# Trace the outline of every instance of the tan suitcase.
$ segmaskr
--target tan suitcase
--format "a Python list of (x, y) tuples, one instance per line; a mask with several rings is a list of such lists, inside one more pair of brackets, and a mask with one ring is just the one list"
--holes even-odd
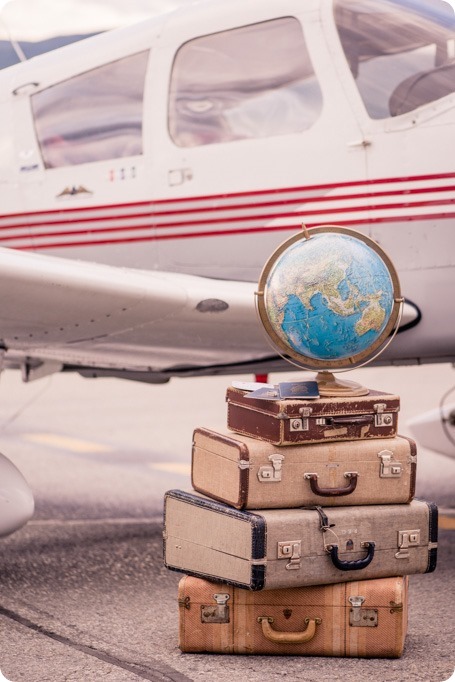
[(397, 435), (397, 427), (400, 398), (396, 395), (378, 391), (370, 390), (368, 395), (356, 397), (325, 397), (309, 400), (301, 399), (267, 400), (249, 397), (249, 392), (229, 386), (226, 393), (227, 407), (227, 426), (234, 431), (278, 445), (290, 445), (300, 443), (311, 443), (376, 438), (387, 438)]
[(203, 428), (196, 428), (193, 435), (192, 464), (192, 484), (195, 490), (240, 509), (278, 508), (320, 504), (333, 506), (350, 505), (409, 503), (414, 496), (416, 471), (416, 445), (413, 440), (399, 436), (386, 440), (378, 439), (297, 445), (278, 448), (267, 442), (230, 432), (218, 432)]
[(285, 588), (431, 572), (435, 569), (437, 548), (437, 507), (432, 503), (414, 500), (410, 504), (390, 505), (370, 505), (354, 507), (331, 507), (307, 509), (277, 509), (242, 511), (196, 493), (172, 489), (164, 495), (164, 560), (168, 568), (216, 581), (225, 582), (253, 590)]
[(179, 613), (179, 647), (184, 652), (207, 652), (231, 654), (269, 654), (368, 657), (400, 657), (403, 651), (408, 621), (408, 577), (395, 577), (322, 586), (253, 592), (220, 583), (215, 583), (186, 575), (180, 580), (178, 593)]

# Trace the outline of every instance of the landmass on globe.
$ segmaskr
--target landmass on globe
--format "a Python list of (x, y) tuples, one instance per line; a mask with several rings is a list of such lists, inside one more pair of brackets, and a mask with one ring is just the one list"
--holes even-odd
[(385, 328), (392, 312), (394, 297), (393, 283), (388, 269), (379, 254), (362, 241), (348, 235), (333, 233), (313, 235), (308, 239), (297, 242), (283, 253), (276, 261), (267, 278), (265, 306), (272, 328), (285, 344), (301, 355), (321, 360), (332, 360), (343, 359), (365, 351), (376, 341)]

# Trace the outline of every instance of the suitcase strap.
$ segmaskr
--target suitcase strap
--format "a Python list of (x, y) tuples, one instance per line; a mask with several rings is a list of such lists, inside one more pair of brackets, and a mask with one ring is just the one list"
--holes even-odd
[(270, 626), (274, 621), (273, 617), (265, 616), (259, 616), (256, 621), (261, 624), (263, 636), (268, 640), (280, 644), (298, 644), (310, 641), (314, 636), (316, 632), (316, 625), (318, 625), (322, 622), (322, 618), (305, 619), (306, 629), (300, 632), (277, 631)]
[[(347, 571), (364, 569), (372, 562), (375, 551), (375, 543), (372, 541), (362, 542), (361, 546), (368, 549), (367, 555), (364, 558), (355, 560), (340, 560), (338, 553), (338, 543), (326, 544), (324, 537), (324, 549), (330, 554), (333, 565), (340, 570)], [(324, 535), (328, 531), (334, 535), (338, 539), (335, 531), (331, 529), (336, 525), (330, 523), (327, 515), (323, 509), (320, 506), (306, 507), (312, 509), (318, 512), (320, 519), (320, 529)]]

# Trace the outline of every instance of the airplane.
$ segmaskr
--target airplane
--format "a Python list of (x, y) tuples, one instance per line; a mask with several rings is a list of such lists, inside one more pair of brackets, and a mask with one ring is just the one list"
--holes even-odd
[(399, 334), (374, 363), (396, 365), (455, 361), (455, 264), (454, 233), (455, 169), (450, 146), (455, 130), (455, 14), (442, 0), (221, 0), (203, 2), (83, 40), (0, 71), (0, 346), (4, 368), (20, 368), (25, 382), (56, 372), (76, 372), (87, 377), (115, 377), (161, 384), (174, 377), (245, 373), (260, 375), (289, 369), (289, 363), (270, 346), (256, 316), (254, 296), (262, 266), (277, 246), (299, 230), (326, 224), (356, 229), (380, 244), (396, 265), (405, 302)]

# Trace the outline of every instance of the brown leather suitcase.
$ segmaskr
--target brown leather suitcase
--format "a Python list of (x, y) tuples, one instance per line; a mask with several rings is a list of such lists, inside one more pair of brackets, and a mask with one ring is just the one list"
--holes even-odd
[(267, 442), (230, 432), (219, 432), (204, 428), (196, 428), (193, 434), (192, 463), (192, 484), (195, 490), (240, 509), (283, 508), (317, 504), (329, 506), (409, 503), (414, 496), (417, 458), (415, 441), (399, 436), (387, 439), (376, 439), (296, 445), (279, 448)]
[(230, 386), (226, 393), (227, 407), (227, 424), (230, 429), (239, 433), (280, 445), (375, 438), (388, 438), (397, 435), (397, 425), (400, 400), (398, 396), (374, 390), (370, 390), (368, 395), (356, 397), (342, 397), (318, 398), (310, 400), (301, 399), (269, 400), (248, 397), (248, 392)]
[(164, 496), (164, 558), (166, 567), (189, 574), (254, 590), (285, 588), (432, 572), (435, 568), (437, 551), (437, 507), (432, 503), (414, 500), (408, 504), (355, 506), (296, 509), (262, 509), (255, 512), (240, 510), (196, 493), (171, 489)]
[(184, 652), (207, 652), (231, 654), (268, 654), (320, 656), (382, 657), (400, 657), (403, 651), (407, 629), (408, 611), (408, 577), (394, 577), (322, 586), (254, 592), (185, 575), (180, 581), (178, 592), (179, 616), (179, 647)]

